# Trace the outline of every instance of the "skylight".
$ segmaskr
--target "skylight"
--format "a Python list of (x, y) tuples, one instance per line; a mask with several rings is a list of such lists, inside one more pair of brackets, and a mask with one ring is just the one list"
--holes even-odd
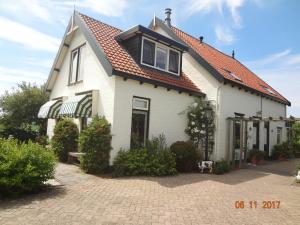
[(241, 78), (237, 75), (229, 70), (225, 68), (222, 69), (229, 73), (230, 76), (234, 78), (234, 79), (238, 81), (243, 82)]
[(241, 78), (237, 76), (237, 75), (232, 72), (228, 73), (231, 75), (229, 76), (232, 76), (235, 80), (242, 81)]
[(271, 94), (275, 94), (275, 92), (268, 87), (263, 85), (261, 85), (263, 88)]

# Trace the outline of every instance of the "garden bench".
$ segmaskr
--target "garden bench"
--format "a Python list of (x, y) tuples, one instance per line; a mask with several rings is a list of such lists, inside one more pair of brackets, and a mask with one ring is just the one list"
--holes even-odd
[(77, 164), (75, 165), (79, 164), (79, 156), (85, 155), (87, 153), (77, 152), (69, 152), (68, 155), (68, 163), (73, 164)]
[(211, 174), (213, 169), (213, 163), (215, 162), (211, 161), (200, 161), (202, 162), (198, 162), (198, 167), (201, 172), (202, 174), (206, 168), (207, 169), (208, 169)]

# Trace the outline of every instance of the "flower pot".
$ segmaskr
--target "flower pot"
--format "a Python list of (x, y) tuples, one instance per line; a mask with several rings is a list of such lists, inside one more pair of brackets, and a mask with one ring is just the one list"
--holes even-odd
[(281, 154), (278, 158), (279, 161), (284, 161), (285, 159)]
[(256, 165), (258, 161), (257, 160), (255, 156), (251, 158), (251, 164), (255, 164)]

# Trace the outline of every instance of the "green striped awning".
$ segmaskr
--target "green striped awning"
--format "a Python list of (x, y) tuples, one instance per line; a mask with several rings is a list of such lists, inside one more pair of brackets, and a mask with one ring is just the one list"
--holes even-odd
[(57, 118), (58, 116), (59, 111), (62, 104), (62, 100), (60, 99), (58, 100), (51, 100), (47, 102), (43, 105), (41, 107), (38, 114), (38, 118)]
[(60, 117), (70, 117), (77, 118), (82, 117), (80, 118), (87, 117), (91, 117), (92, 111), (92, 95), (88, 94), (89, 95), (79, 95), (70, 97), (64, 102), (63, 103), (60, 109), (59, 114)]

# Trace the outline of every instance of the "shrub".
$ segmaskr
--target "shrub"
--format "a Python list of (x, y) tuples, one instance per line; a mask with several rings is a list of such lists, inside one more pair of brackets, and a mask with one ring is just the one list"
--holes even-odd
[(215, 162), (213, 166), (213, 173), (219, 175), (224, 173), (229, 172), (230, 168), (230, 167), (227, 161), (222, 160), (222, 161)]
[(5, 196), (16, 195), (28, 192), (32, 192), (37, 190), (43, 186), (45, 181), (49, 179), (53, 178), (54, 173), (55, 161), (55, 156), (53, 152), (44, 148), (40, 145), (30, 142), (27, 144), (18, 144), (17, 141), (12, 139), (8, 140), (4, 139), (0, 139), (0, 195)]
[(80, 151), (87, 154), (80, 157), (80, 165), (83, 170), (89, 173), (96, 173), (103, 172), (107, 169), (109, 165), (110, 151), (112, 149), (111, 144), (111, 138), (112, 138), (110, 129), (110, 125), (104, 117), (95, 117), (89, 126), (85, 130), (81, 132), (79, 140), (80, 146)]
[(281, 144), (275, 145), (272, 152), (272, 156), (274, 159), (278, 159), (278, 158), (282, 157), (286, 159), (292, 158), (293, 156), (293, 150), (291, 146), (290, 146), (288, 142), (284, 142)]
[(174, 143), (170, 146), (170, 148), (171, 152), (175, 154), (176, 158), (176, 167), (177, 171), (184, 172), (190, 172), (196, 169), (197, 169), (197, 162), (201, 159), (200, 154), (198, 154), (192, 142), (178, 141)]
[(0, 137), (7, 138), (12, 137), (16, 139), (21, 142), (23, 142), (34, 141), (38, 135), (38, 132), (34, 130), (24, 128), (24, 127), (17, 128), (11, 127), (7, 128), (3, 128), (0, 132)]
[(255, 157), (256, 160), (259, 161), (264, 159), (265, 153), (266, 152), (258, 150), (256, 149), (252, 149), (254, 150), (250, 150), (248, 154), (248, 160), (250, 160), (250, 161)]
[(54, 130), (54, 134), (52, 138), (52, 142), (51, 144), (54, 151), (57, 155), (60, 161), (65, 162), (67, 161), (69, 152), (73, 152), (77, 151), (78, 147), (78, 136), (79, 132), (77, 127), (75, 123), (70, 119), (66, 118), (64, 118), (58, 122), (55, 126)]
[(142, 149), (127, 150), (120, 150), (114, 161), (114, 176), (127, 176), (142, 175), (157, 176), (172, 175), (176, 174), (176, 166), (175, 155), (166, 147), (165, 143), (165, 139), (162, 135), (157, 138), (153, 138), (152, 140), (147, 142), (146, 147)]

